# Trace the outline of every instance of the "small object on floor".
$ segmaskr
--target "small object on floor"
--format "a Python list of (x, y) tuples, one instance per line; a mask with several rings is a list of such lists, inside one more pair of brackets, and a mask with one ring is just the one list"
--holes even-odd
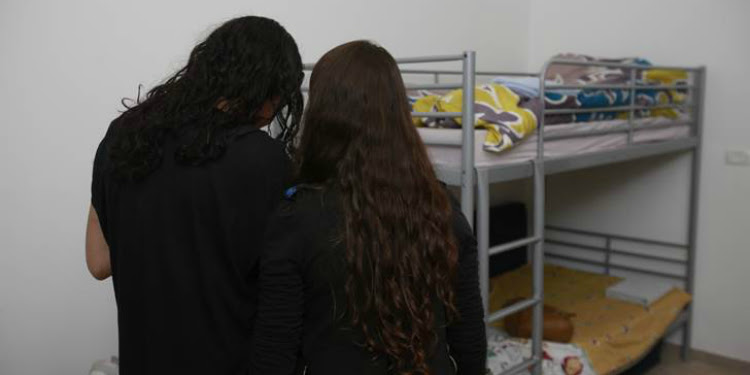
[[(543, 316), (543, 340), (564, 343), (569, 343), (574, 333), (574, 326), (571, 319), (575, 314), (568, 313), (551, 306), (545, 304)], [(525, 338), (530, 338), (532, 334), (532, 309), (529, 308), (522, 311), (512, 314), (505, 318), (505, 327), (511, 336)], [(509, 307), (525, 299), (522, 298), (516, 298), (508, 301), (503, 307)]]
[(118, 359), (116, 356), (112, 356), (110, 359), (97, 361), (92, 366), (89, 375), (119, 375), (119, 370)]

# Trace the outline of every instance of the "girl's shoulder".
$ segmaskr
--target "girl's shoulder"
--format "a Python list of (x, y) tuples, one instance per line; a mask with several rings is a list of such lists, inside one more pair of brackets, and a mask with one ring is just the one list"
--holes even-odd
[(316, 223), (326, 217), (338, 214), (338, 196), (332, 189), (314, 185), (300, 184), (287, 188), (284, 194), (284, 198), (279, 207), (276, 214), (291, 218), (300, 223)]

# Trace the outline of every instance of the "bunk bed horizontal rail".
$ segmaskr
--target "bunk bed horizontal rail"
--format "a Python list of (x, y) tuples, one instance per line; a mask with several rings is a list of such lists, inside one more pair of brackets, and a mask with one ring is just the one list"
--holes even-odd
[(412, 117), (437, 118), (442, 118), (461, 117), (463, 114), (463, 112), (411, 112)]
[(541, 237), (537, 236), (526, 238), (521, 239), (511, 242), (492, 247), (489, 250), (489, 254), (493, 255), (508, 251), (517, 248), (530, 245), (535, 243), (541, 241)]
[[(463, 75), (465, 72), (458, 70), (426, 69), (400, 69), (401, 73), (406, 74), (431, 75)], [(492, 71), (476, 71), (474, 75), (483, 76), (532, 76), (536, 77), (539, 76), (539, 72), (514, 72)]]
[(465, 58), (466, 54), (459, 54), (455, 55), (439, 55), (435, 56), (415, 57), (399, 58), (395, 60), (397, 64), (427, 63), (442, 62), (461, 61)]
[(617, 84), (569, 84), (565, 85), (545, 85), (545, 91), (566, 90), (576, 90), (580, 89), (593, 90), (628, 90), (632, 89), (639, 90), (682, 90), (693, 89), (695, 85), (637, 85), (633, 86), (629, 85)]
[[(621, 124), (613, 126), (609, 129), (581, 131), (575, 130), (546, 135), (544, 141), (550, 141), (574, 138), (581, 138), (605, 135), (626, 133), (632, 130), (635, 131), (665, 129), (692, 125), (693, 121), (676, 121), (660, 124), (634, 124), (632, 128), (627, 124)], [(460, 147), (462, 144), (462, 138), (453, 136), (446, 136), (444, 137), (437, 137), (429, 139), (422, 139), (426, 146), (449, 146)], [(420, 113), (412, 113), (412, 117), (459, 117), (461, 112), (445, 113), (436, 116), (434, 112)], [(444, 132), (449, 135), (455, 134), (455, 129), (430, 129), (434, 132)]]
[(487, 316), (487, 322), (490, 323), (498, 321), (506, 317), (515, 313), (529, 308), (535, 305), (541, 301), (540, 299), (536, 298), (530, 298), (518, 302), (510, 306), (494, 312)]
[[(687, 279), (687, 276), (682, 275), (651, 270), (617, 264), (609, 263), (609, 269), (617, 269), (637, 273), (679, 280), (683, 281)], [(606, 263), (605, 262), (597, 261), (579, 257), (546, 252), (544, 257), (557, 259), (594, 266), (605, 267)]]
[(645, 105), (623, 106), (601, 107), (567, 109), (549, 109), (544, 111), (544, 115), (553, 114), (572, 114), (598, 112), (621, 112), (633, 110), (649, 110), (656, 109), (679, 108), (683, 109), (693, 107), (689, 104), (661, 104), (659, 105)]
[[(633, 144), (627, 147), (606, 151), (601, 151), (554, 158), (545, 158), (545, 174), (549, 175), (633, 160), (649, 157), (694, 149), (698, 143), (696, 137), (690, 137), (655, 143)], [(476, 169), (487, 170), (489, 184), (527, 178), (533, 176), (533, 167), (530, 161), (494, 166), (477, 166)], [(447, 176), (450, 181), (454, 181), (452, 174), (460, 173), (460, 169), (454, 166), (438, 165), (435, 167), (441, 170), (443, 176)], [(445, 183), (451, 183), (446, 179)]]
[(515, 366), (503, 372), (502, 371), (502, 375), (515, 375), (523, 373), (528, 372), (529, 368), (541, 362), (540, 357), (531, 357), (522, 362)]
[(561, 58), (554, 58), (548, 61), (548, 65), (568, 65), (591, 66), (597, 66), (613, 68), (631, 69), (640, 70), (670, 70), (695, 71), (700, 71), (700, 67), (669, 66), (665, 65), (649, 65), (635, 64), (619, 63), (603, 61), (589, 61), (573, 60)]
[(629, 257), (638, 258), (662, 262), (678, 264), (683, 265), (688, 264), (686, 260), (660, 256), (651, 255), (619, 250), (613, 248), (601, 247), (576, 243), (572, 242), (549, 239), (545, 239), (546, 244), (587, 250), (618, 255)]
[(627, 161), (653, 156), (693, 149), (697, 146), (697, 140), (694, 138), (683, 138), (670, 141), (644, 144), (634, 144), (624, 148), (607, 151), (595, 152), (588, 154), (582, 154), (569, 157), (565, 157), (549, 159), (545, 159), (545, 174), (553, 174)]
[(688, 126), (694, 123), (691, 121), (677, 121), (663, 124), (635, 124), (631, 127), (627, 124), (618, 125), (609, 129), (588, 131), (584, 132), (578, 131), (572, 131), (564, 133), (545, 135), (545, 141), (549, 141), (572, 138), (581, 138), (593, 136), (622, 133), (626, 133), (632, 130), (634, 131), (647, 130), (666, 129), (668, 128)]
[(424, 84), (406, 84), (405, 87), (408, 90), (449, 90), (462, 88), (462, 83), (426, 83)]
[(544, 229), (559, 232), (564, 232), (595, 237), (604, 237), (619, 240), (630, 242), (635, 242), (674, 248), (688, 248), (687, 244), (656, 240), (639, 238), (635, 237), (603, 232), (598, 232), (564, 227), (552, 225), (548, 225)]
[[(616, 255), (621, 259), (625, 258), (646, 260), (660, 264), (668, 263), (683, 267), (688, 264), (688, 259), (682, 259), (671, 256), (656, 255), (642, 251), (624, 250), (622, 246), (614, 246), (615, 242), (621, 244), (657, 246), (663, 249), (674, 249), (681, 250), (686, 256), (689, 249), (688, 245), (665, 241), (654, 240), (613, 234), (553, 226), (546, 226), (545, 241), (546, 245), (560, 246), (564, 248), (598, 252), (604, 255), (604, 261), (591, 259), (587, 257), (561, 254), (556, 251), (547, 251), (546, 256), (550, 258), (557, 259), (594, 266), (603, 267), (606, 274), (610, 274), (610, 270), (614, 269), (686, 281), (688, 277), (687, 272), (680, 274), (657, 271), (653, 263), (649, 266), (635, 266), (612, 262), (612, 256)], [(559, 234), (570, 234), (578, 236), (578, 240), (566, 239), (559, 239)], [(581, 241), (585, 239), (593, 239), (605, 242), (603, 246), (592, 245), (590, 241)], [(551, 238), (550, 238), (550, 234), (557, 234)]]

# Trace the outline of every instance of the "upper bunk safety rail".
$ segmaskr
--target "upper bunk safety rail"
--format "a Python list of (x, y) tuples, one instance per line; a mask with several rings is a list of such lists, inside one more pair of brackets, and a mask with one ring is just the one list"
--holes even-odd
[[(627, 105), (603, 107), (577, 108), (563, 108), (551, 109), (547, 108), (546, 100), (542, 100), (540, 132), (543, 132), (544, 120), (547, 115), (596, 113), (607, 112), (627, 112), (627, 127), (615, 127), (609, 130), (574, 134), (561, 134), (547, 137), (548, 140), (576, 137), (594, 136), (604, 134), (627, 133), (627, 145), (632, 145), (635, 131), (646, 127), (639, 126), (635, 123), (637, 111), (661, 109), (680, 109), (693, 114), (689, 120), (681, 120), (655, 126), (660, 128), (690, 125), (693, 129), (693, 136), (698, 135), (698, 114), (702, 87), (700, 77), (704, 68), (700, 67), (634, 64), (601, 61), (584, 61), (559, 58), (553, 58), (546, 62), (540, 74), (540, 97), (545, 97), (546, 93), (564, 90), (627, 90), (629, 101)], [(548, 71), (550, 67), (556, 65), (569, 65), (603, 67), (623, 70), (628, 75), (627, 82), (623, 84), (602, 84), (574, 83), (556, 84), (547, 82)], [(688, 79), (693, 81), (686, 84), (645, 84), (638, 82), (638, 72), (650, 70), (679, 71), (689, 73)], [(650, 105), (640, 105), (636, 103), (637, 93), (647, 90), (683, 90), (687, 92), (684, 102)], [(540, 153), (544, 147), (540, 144)]]

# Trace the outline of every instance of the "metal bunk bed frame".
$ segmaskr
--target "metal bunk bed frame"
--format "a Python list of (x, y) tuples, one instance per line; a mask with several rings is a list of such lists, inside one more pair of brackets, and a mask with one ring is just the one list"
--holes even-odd
[[(463, 89), (462, 112), (413, 112), (414, 117), (461, 118), (463, 124), (474, 123), (474, 90), (476, 76), (540, 76), (540, 98), (544, 98), (545, 91), (565, 89), (620, 89), (629, 91), (631, 100), (628, 106), (604, 108), (570, 109), (546, 109), (543, 99), (537, 130), (537, 156), (527, 162), (492, 166), (477, 166), (474, 160), (474, 126), (462, 126), (461, 141), (449, 145), (461, 147), (461, 166), (434, 165), (436, 174), (446, 184), (460, 187), (462, 211), (472, 227), (476, 207), (476, 231), (478, 243), (480, 285), (485, 311), (485, 320), (489, 324), (519, 311), (532, 308), (532, 356), (501, 375), (519, 374), (533, 366), (533, 375), (541, 375), (542, 348), (543, 286), (545, 230), (570, 233), (604, 239), (606, 246), (600, 248), (568, 242), (553, 240), (547, 242), (555, 245), (604, 252), (603, 263), (573, 256), (553, 255), (549, 257), (602, 267), (604, 274), (616, 269), (682, 280), (688, 293), (694, 293), (696, 235), (705, 78), (705, 67), (650, 66), (604, 62), (588, 62), (558, 59), (552, 59), (546, 62), (539, 73), (477, 71), (475, 64), (476, 54), (472, 50), (457, 55), (435, 56), (395, 59), (399, 65), (447, 62), (462, 62), (462, 70), (418, 69), (401, 69), (402, 74), (430, 75), (434, 77), (434, 83), (405, 85), (408, 90)], [(692, 152), (687, 244), (672, 243), (556, 227), (545, 227), (545, 179), (546, 175), (678, 152)], [(533, 179), (533, 222), (531, 236), (508, 243), (490, 247), (489, 238), (490, 184), (526, 178)], [(495, 312), (489, 312), (489, 257), (518, 247), (530, 247), (533, 293), (532, 297)], [(688, 137), (641, 144), (633, 142), (634, 132), (642, 128), (634, 123), (635, 111), (648, 108), (678, 108), (691, 108), (691, 131)], [(627, 127), (594, 132), (562, 134), (544, 137), (544, 118), (548, 114), (582, 113), (602, 111), (628, 111)], [(549, 67), (555, 64), (610, 67), (630, 70), (629, 84), (611, 85), (547, 85), (544, 78)], [(611, 133), (627, 133), (627, 145), (616, 149), (556, 158), (544, 158), (544, 140), (600, 135)], [(685, 104), (674, 104), (645, 107), (634, 105), (636, 90), (651, 89), (679, 89), (689, 89), (691, 101)], [(647, 69), (684, 70), (693, 74), (692, 83), (686, 86), (654, 85), (636, 85), (636, 71)], [(683, 249), (687, 259), (682, 260), (614, 249), (611, 243), (618, 240)], [(683, 275), (653, 271), (653, 269), (619, 265), (611, 261), (612, 254), (655, 261), (681, 264), (684, 268)], [(682, 329), (682, 357), (687, 359), (691, 338), (692, 304), (689, 304), (668, 329), (666, 335)], [(440, 83), (440, 76), (461, 76), (461, 83)], [(654, 127), (665, 127), (685, 125), (684, 121)], [(313, 64), (306, 64), (305, 69), (312, 69)]]

